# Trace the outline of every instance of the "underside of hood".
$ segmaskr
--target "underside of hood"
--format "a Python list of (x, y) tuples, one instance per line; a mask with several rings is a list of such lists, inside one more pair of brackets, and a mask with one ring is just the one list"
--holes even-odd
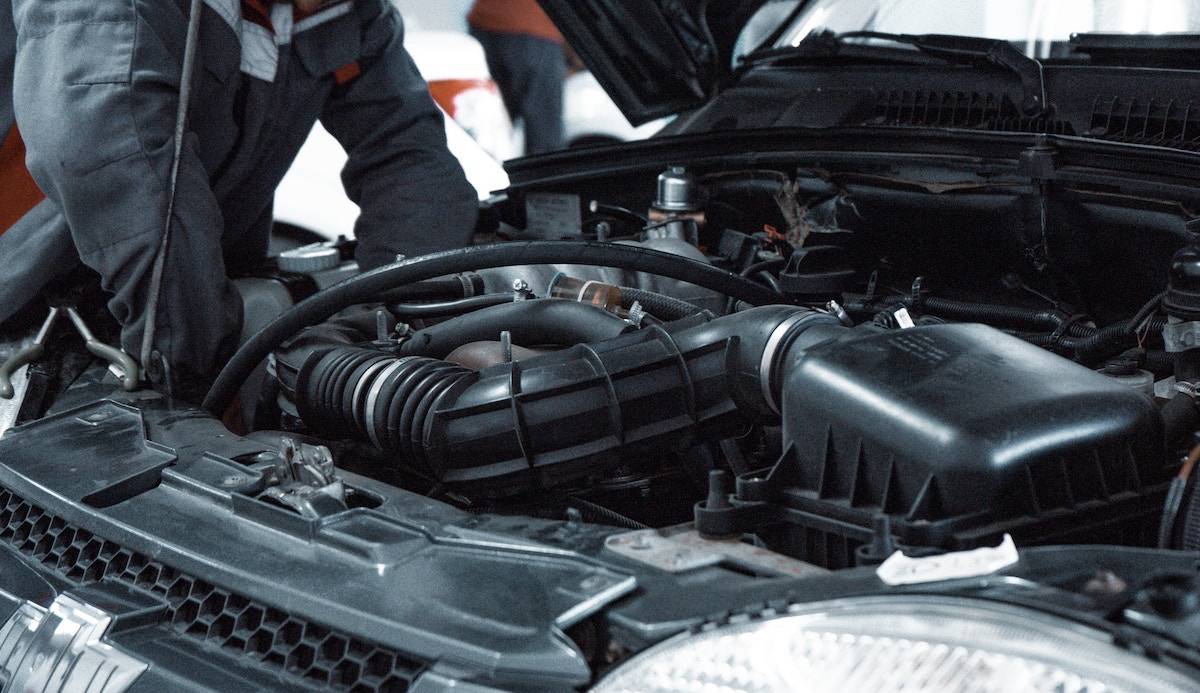
[(544, 9), (630, 122), (637, 125), (702, 104), (716, 94), (723, 79), (729, 72), (734, 45), (744, 24), (766, 0), (643, 0), (636, 2), (621, 0), (538, 0)]

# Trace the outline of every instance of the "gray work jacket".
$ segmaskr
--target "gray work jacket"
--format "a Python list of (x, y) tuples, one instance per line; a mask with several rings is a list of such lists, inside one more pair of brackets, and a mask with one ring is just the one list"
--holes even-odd
[[(155, 344), (179, 377), (205, 377), (215, 371), (239, 332), (241, 305), (226, 272), (265, 255), (274, 191), (317, 119), (345, 146), (350, 158), (342, 174), (347, 193), (363, 210), (356, 226), (359, 263), (368, 268), (388, 262), (398, 254), (415, 255), (468, 244), (477, 213), (476, 195), (446, 145), (443, 120), (404, 45), (401, 19), (389, 0), (355, 0), (329, 4), (312, 16), (297, 18), (290, 3), (264, 3), (270, 15), (269, 27), (246, 18), (240, 0), (205, 0), (193, 89)], [(150, 274), (164, 226), (175, 117), (187, 26), (187, 0), (0, 0), (0, 137), (15, 121), (27, 147), (26, 167), (47, 198), (0, 236), (0, 321), (5, 320), (79, 260), (100, 273), (113, 315), (123, 324), (122, 346), (137, 358), (141, 343)]]

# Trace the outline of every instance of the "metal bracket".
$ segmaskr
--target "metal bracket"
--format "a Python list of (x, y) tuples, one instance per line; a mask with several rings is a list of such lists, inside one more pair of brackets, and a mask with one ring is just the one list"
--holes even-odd
[(648, 529), (612, 535), (605, 540), (606, 550), (671, 573), (677, 573), (726, 563), (757, 573), (774, 576), (803, 577), (826, 574), (826, 569), (733, 539), (711, 539), (703, 537), (690, 523), (662, 529)]
[(264, 491), (264, 495), (310, 519), (318, 519), (347, 509), (345, 484), (337, 475), (331, 452), (326, 447), (299, 443), (288, 437), (283, 437), (274, 467), (267, 472), (267, 482), (272, 485)]
[(17, 351), (0, 365), (0, 398), (11, 400), (16, 392), (11, 378), (17, 370), (41, 358), (45, 351), (45, 343), (61, 315), (65, 312), (68, 318), (84, 341), (86, 349), (94, 355), (108, 362), (113, 373), (121, 383), (124, 390), (134, 391), (139, 385), (138, 367), (134, 359), (121, 350), (98, 341), (75, 308), (70, 306), (55, 306), (50, 308), (50, 312), (31, 344)]
[(1165, 349), (1168, 353), (1176, 353), (1200, 347), (1200, 321), (1190, 321), (1186, 322), (1168, 323), (1163, 330)]

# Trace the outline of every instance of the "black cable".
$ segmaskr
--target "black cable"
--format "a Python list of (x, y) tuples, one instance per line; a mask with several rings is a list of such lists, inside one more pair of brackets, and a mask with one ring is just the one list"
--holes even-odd
[[(1043, 348), (1069, 350), (1076, 361), (1086, 364), (1093, 364), (1117, 354), (1136, 344), (1136, 324), (1131, 320), (1110, 324), (1086, 337), (1057, 337), (1053, 335), (1035, 334), (1019, 335), (1027, 341)], [(1152, 335), (1160, 334), (1166, 323), (1166, 317), (1155, 317), (1150, 319), (1149, 330)]]
[(1158, 294), (1145, 304), (1135, 315), (1130, 322), (1134, 331), (1140, 328), (1143, 322), (1148, 318), (1160, 307), (1162, 302), (1166, 295), (1166, 290)]
[(626, 220), (640, 227), (644, 227), (648, 222), (647, 217), (626, 208), (615, 205), (606, 204), (593, 200), (589, 206), (589, 211), (595, 214), (600, 214), (612, 217)]
[(649, 525), (647, 525), (601, 505), (576, 496), (568, 496), (567, 505), (576, 507), (587, 521), (602, 524), (606, 524), (636, 530), (649, 529)]
[(757, 273), (783, 267), (786, 265), (787, 260), (782, 258), (776, 258), (753, 263), (740, 272), (740, 276), (749, 278), (755, 276)]
[[(169, 175), (163, 232), (156, 251), (151, 271), (141, 348), (139, 356), (142, 368), (150, 382), (164, 384), (169, 393), (173, 385), (168, 378), (164, 364), (155, 359), (154, 343), (166, 261), (169, 250), (174, 222), (179, 174), (183, 153), (196, 56), (198, 51), (202, 9), (202, 0), (191, 0), (190, 4), (173, 137), (173, 153)], [(170, 355), (160, 355), (160, 359), (166, 359)]]
[[(783, 258), (776, 258), (767, 260), (756, 262), (748, 266), (739, 273), (740, 276), (750, 279), (761, 273), (768, 272), (773, 269), (785, 267), (787, 260)], [(737, 302), (731, 296), (725, 305), (725, 314), (733, 313)], [(781, 293), (781, 288), (778, 281), (768, 280), (764, 282), (774, 291)]]
[(782, 293), (782, 289), (777, 278), (766, 271), (761, 271), (754, 275), (773, 290)]
[(282, 342), (306, 327), (324, 320), (350, 306), (375, 300), (385, 291), (417, 282), (460, 272), (499, 267), (545, 264), (575, 264), (616, 268), (636, 272), (644, 272), (683, 281), (724, 294), (753, 305), (785, 303), (786, 298), (747, 279), (692, 259), (639, 247), (616, 244), (572, 241), (528, 241), (457, 249), (405, 260), (356, 276), (316, 294), (286, 311), (242, 345), (218, 375), (203, 402), (204, 409), (219, 416), (229, 404), (250, 373)]
[[(966, 320), (982, 322), (996, 326), (1034, 330), (1065, 330), (1065, 334), (1075, 337), (1088, 337), (1097, 330), (1080, 324), (1061, 312), (1041, 309), (1031, 309), (1000, 304), (975, 303), (935, 297), (922, 297), (918, 309), (923, 313), (929, 313), (954, 320)], [(904, 299), (903, 304), (910, 310), (914, 308), (912, 297)]]

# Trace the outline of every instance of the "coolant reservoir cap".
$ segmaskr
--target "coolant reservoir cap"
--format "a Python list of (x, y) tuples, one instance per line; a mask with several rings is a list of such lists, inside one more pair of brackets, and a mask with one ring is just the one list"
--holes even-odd
[(279, 269), (283, 271), (304, 274), (309, 274), (337, 267), (340, 263), (340, 253), (337, 249), (322, 243), (318, 243), (283, 251), (278, 258)]

